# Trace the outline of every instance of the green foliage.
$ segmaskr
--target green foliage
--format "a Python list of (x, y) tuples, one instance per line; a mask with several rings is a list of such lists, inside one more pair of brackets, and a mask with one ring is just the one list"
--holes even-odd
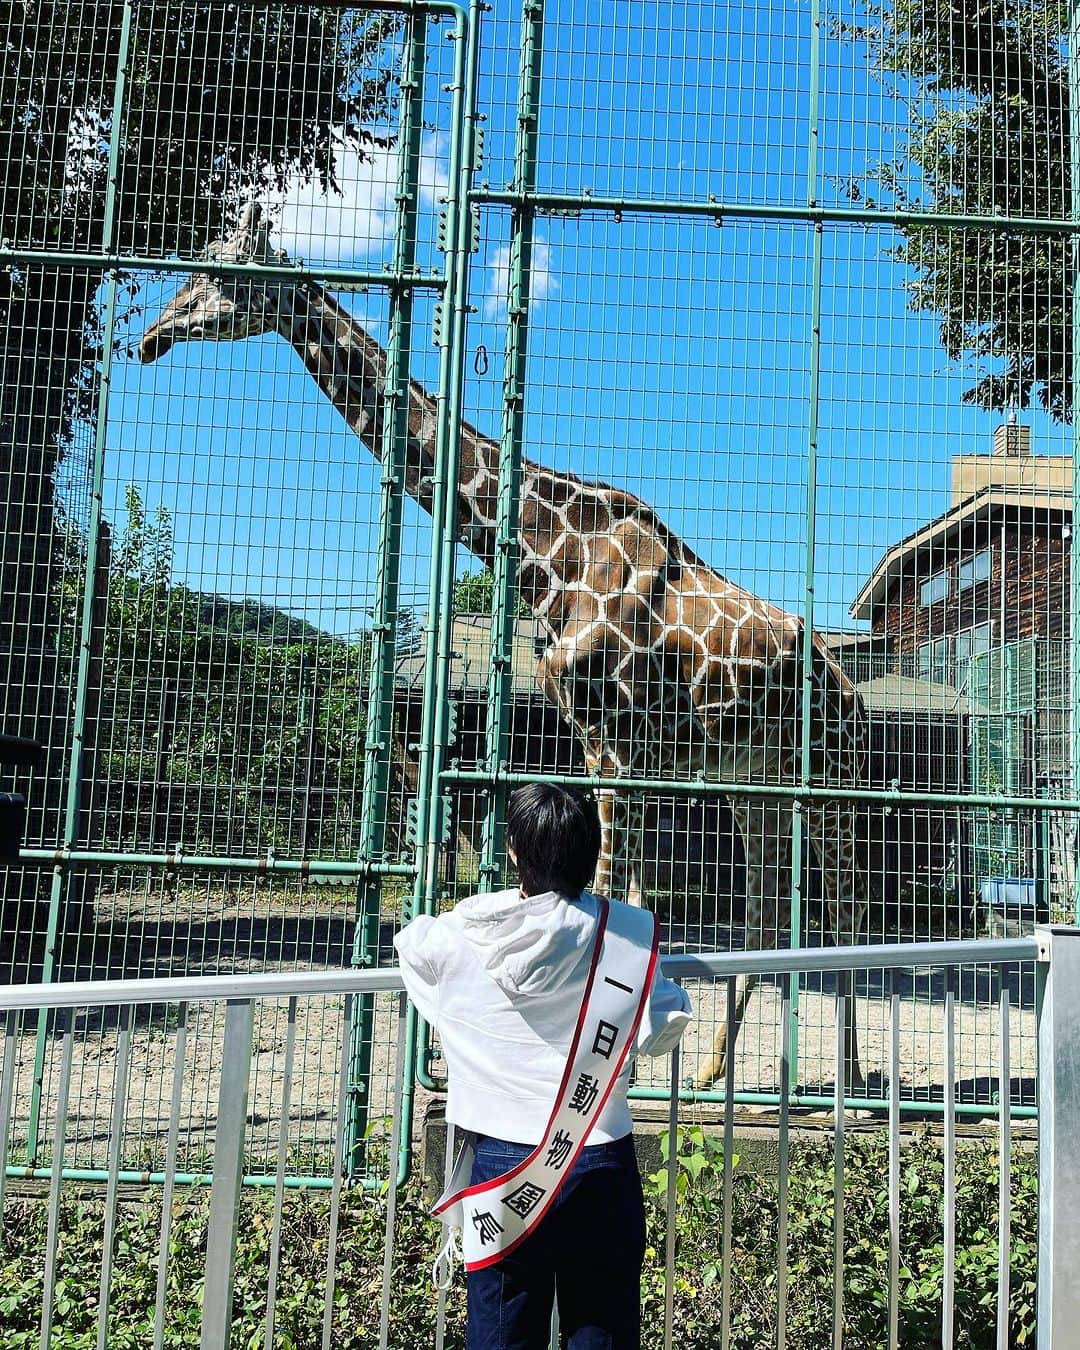
[[(910, 105), (905, 153), (881, 163), (870, 181), (847, 183), (849, 195), (870, 205), (960, 215), (1068, 220), (1070, 205), (1069, 101), (1067, 56), (1068, 6), (1037, 0), (897, 0), (866, 4), (863, 22), (840, 26), (841, 32), (866, 46), (873, 69)], [(980, 376), (964, 400), (992, 410), (1025, 405), (1033, 394), (1057, 420), (1070, 420), (1072, 345), (1072, 245), (1068, 235), (909, 226), (899, 226), (904, 241), (894, 256), (915, 273), (908, 287), (910, 308), (940, 316), (940, 341), (951, 360), (974, 359)]]
[[(887, 1343), (889, 1246), (887, 1141), (881, 1136), (855, 1137), (846, 1140), (844, 1184), (844, 1343), (848, 1350), (875, 1350)], [(832, 1139), (816, 1144), (793, 1143), (789, 1177), (787, 1343), (794, 1350), (818, 1350), (826, 1343), (833, 1307), (835, 1193)], [(722, 1159), (717, 1142), (691, 1129), (682, 1141), (676, 1268), (675, 1343), (681, 1349), (712, 1350), (721, 1316), (723, 1257), (718, 1249), (722, 1220)], [(942, 1150), (934, 1140), (919, 1139), (905, 1145), (901, 1158), (899, 1344), (907, 1350), (929, 1350), (940, 1343), (941, 1302), (944, 1279), (943, 1215), (944, 1165)], [(968, 1350), (992, 1350), (996, 1343), (998, 1156), (995, 1147), (979, 1143), (959, 1149), (956, 1180), (955, 1346)], [(776, 1342), (778, 1197), (776, 1180), (742, 1168), (733, 1158), (731, 1271), (732, 1350), (755, 1350)], [(1013, 1157), (1011, 1219), (1011, 1341), (1016, 1346), (1034, 1344), (1034, 1307), (1037, 1240), (1037, 1171), (1034, 1153), (1017, 1150)], [(654, 1236), (644, 1282), (647, 1316), (662, 1326), (664, 1294), (663, 1233)], [(666, 1174), (652, 1177), (654, 1193), (666, 1190)]]
[[(722, 1293), (722, 1158), (717, 1141), (695, 1127), (680, 1132), (680, 1190), (676, 1252), (674, 1344), (681, 1350), (713, 1350), (719, 1342)], [(886, 1142), (878, 1135), (847, 1139), (844, 1220), (845, 1348), (875, 1350), (887, 1342), (889, 1243)], [(832, 1143), (793, 1143), (789, 1191), (787, 1344), (791, 1350), (822, 1350), (832, 1318), (834, 1185)], [(938, 1143), (924, 1138), (905, 1145), (902, 1157), (901, 1217), (900, 1345), (907, 1350), (929, 1350), (940, 1343), (940, 1302), (944, 1277), (942, 1235), (943, 1158)], [(982, 1142), (960, 1148), (957, 1165), (955, 1346), (960, 1350), (990, 1350), (996, 1343), (997, 1153)], [(736, 1166), (732, 1185), (731, 1320), (733, 1350), (756, 1350), (775, 1343), (777, 1180)], [(275, 1345), (300, 1350), (320, 1343), (330, 1201), (324, 1192), (286, 1194)], [(385, 1200), (359, 1191), (343, 1195), (334, 1310), (334, 1343), (338, 1350), (363, 1350), (377, 1342), (381, 1293)], [(160, 1219), (159, 1192), (121, 1207), (110, 1297), (110, 1349), (134, 1350), (151, 1342)], [(54, 1350), (80, 1350), (94, 1345), (103, 1227), (102, 1201), (84, 1196), (62, 1201)], [(414, 1183), (399, 1194), (389, 1344), (409, 1350), (434, 1343), (436, 1302), (429, 1272), (440, 1234)], [(0, 1262), (0, 1343), (11, 1350), (38, 1344), (46, 1206), (38, 1199), (8, 1202)], [(177, 1350), (197, 1342), (206, 1251), (207, 1195), (199, 1189), (174, 1198), (165, 1345)], [(262, 1345), (271, 1234), (272, 1195), (247, 1193), (242, 1200), (235, 1282), (234, 1344), (243, 1347)], [(1011, 1346), (1033, 1346), (1037, 1208), (1035, 1155), (1017, 1148), (1012, 1167)], [(663, 1186), (655, 1173), (648, 1189), (648, 1251), (643, 1282), (644, 1346), (661, 1345), (665, 1308)], [(448, 1300), (448, 1348), (463, 1344), (464, 1298), (460, 1275)]]
[[(153, 5), (134, 6), (118, 175), (117, 250), (122, 253), (189, 256), (218, 235), (246, 192), (296, 172), (334, 184), (334, 148), (342, 127), (389, 123), (396, 91), (400, 18), (329, 6), (237, 6), (210, 0), (161, 0)], [(0, 76), (4, 117), (0, 137), (7, 177), (0, 210), (0, 236), (24, 247), (96, 251), (110, 244), (102, 236), (108, 180), (107, 149), (124, 11), (122, 0), (87, 5), (84, 0), (6, 0), (0, 4), (0, 28), (7, 36)], [(52, 393), (58, 404), (76, 397), (65, 413), (69, 420), (90, 410), (95, 342), (91, 297), (100, 274), (92, 271), (75, 308), (66, 305), (66, 274), (47, 277), (53, 302), (40, 336), (55, 340), (61, 375)], [(9, 269), (0, 288), (0, 317), (35, 290), (32, 272)]]
[(454, 614), (471, 615), (490, 615), (493, 609), (494, 577), (490, 569), (486, 568), (478, 572), (465, 571), (456, 579), (453, 592), (452, 606)]
[[(707, 1193), (701, 1185), (703, 1179), (714, 1179), (723, 1173), (723, 1144), (720, 1138), (706, 1134), (701, 1127), (695, 1126), (677, 1128), (675, 1137), (676, 1181), (676, 1203), (683, 1204), (693, 1184), (699, 1187), (698, 1200), (707, 1202)], [(648, 1177), (648, 1185), (656, 1199), (665, 1204), (669, 1183), (670, 1169), (666, 1164)], [(667, 1158), (671, 1140), (670, 1131), (663, 1131), (658, 1138), (662, 1158)], [(737, 1167), (739, 1160), (738, 1155), (732, 1155), (732, 1168)]]
[[(55, 572), (85, 555), (86, 441), (97, 407), (103, 350), (101, 290), (107, 254), (192, 257), (223, 232), (250, 191), (296, 173), (331, 185), (342, 126), (389, 126), (396, 90), (401, 17), (329, 5), (242, 5), (214, 0), (168, 0), (126, 5), (120, 0), (0, 0), (0, 158), (5, 170), (0, 200), (0, 238), (12, 247), (44, 253), (66, 250), (102, 257), (101, 265), (49, 267), (39, 261), (0, 268), (0, 705), (5, 731), (34, 736), (47, 747), (44, 837), (58, 836), (71, 711), (65, 654), (56, 652), (65, 596), (55, 585)], [(116, 213), (106, 210), (109, 141), (125, 8), (133, 16), (116, 177)], [(65, 493), (57, 494), (57, 470), (77, 436), (84, 441), (82, 455), (73, 456)], [(121, 310), (137, 314), (139, 279), (128, 276), (121, 285)], [(8, 868), (0, 878), (0, 900), (18, 896), (21, 873)], [(165, 610), (160, 594), (137, 599), (159, 615)], [(116, 222), (112, 239), (103, 237), (109, 219)]]
[[(465, 615), (492, 615), (494, 608), (494, 575), (490, 569), (484, 568), (477, 572), (464, 571), (455, 581), (452, 603), (453, 614)], [(524, 600), (519, 597), (515, 606), (515, 617), (525, 617), (531, 612)]]
[[(98, 627), (102, 635), (96, 682), (99, 709), (93, 778), (124, 788), (103, 795), (107, 836), (132, 845), (144, 843), (164, 794), (172, 814), (183, 814), (185, 848), (295, 849), (304, 823), (295, 794), (302, 788), (309, 760), (327, 823), (323, 840), (308, 839), (332, 851), (355, 847), (356, 800), (363, 769), (369, 639), (346, 643), (269, 606), (200, 593), (172, 583), (173, 544), (170, 514), (161, 506), (149, 517), (137, 488), (128, 487), (126, 524), (115, 548)], [(80, 579), (75, 570), (65, 583), (63, 645), (73, 661), (77, 650)]]

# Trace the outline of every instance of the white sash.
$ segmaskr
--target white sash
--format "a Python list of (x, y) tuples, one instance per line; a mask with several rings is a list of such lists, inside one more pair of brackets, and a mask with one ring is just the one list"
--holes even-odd
[(500, 1260), (524, 1240), (547, 1211), (573, 1167), (614, 1086), (634, 1041), (652, 984), (658, 953), (659, 929), (655, 914), (625, 906), (612, 906), (601, 898), (592, 962), (564, 1073), (542, 1141), (522, 1163), (500, 1177), (475, 1186), (468, 1185), (473, 1153), (470, 1148), (462, 1149), (449, 1184), (432, 1211), (447, 1225), (461, 1230), (462, 1250), (466, 1270), (479, 1270)]

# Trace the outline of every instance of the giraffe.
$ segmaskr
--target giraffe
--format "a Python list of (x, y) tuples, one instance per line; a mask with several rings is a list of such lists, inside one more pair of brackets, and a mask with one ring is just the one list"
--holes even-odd
[[(579, 737), (589, 773), (600, 778), (705, 777), (748, 787), (729, 799), (746, 858), (746, 949), (775, 945), (790, 916), (791, 797), (760, 790), (797, 784), (803, 719), (808, 716), (812, 783), (854, 789), (865, 775), (867, 717), (857, 691), (820, 638), (812, 635), (810, 668), (803, 680), (804, 620), (764, 601), (711, 569), (663, 523), (648, 504), (626, 491), (523, 460), (518, 532), (520, 592), (549, 640), (536, 671), (539, 686)], [(232, 273), (193, 275), (142, 335), (138, 352), (143, 363), (159, 359), (179, 340), (227, 341), (274, 331), (292, 345), (319, 388), (377, 460), (381, 453), (386, 352), (325, 289), (314, 283)], [(834, 940), (857, 942), (866, 908), (866, 880), (858, 853), (855, 809), (852, 800), (811, 798), (801, 815), (819, 861)], [(459, 538), (488, 567), (495, 561), (499, 445), (462, 421), (460, 474), (455, 493)], [(641, 794), (606, 788), (597, 792), (603, 842), (593, 889), (643, 904)], [(430, 513), (438, 407), (434, 398), (416, 381), (409, 383), (404, 490)], [(210, 247), (208, 257), (231, 263), (288, 261), (285, 254), (270, 247), (268, 223), (258, 205), (249, 205), (232, 234)], [(705, 1088), (725, 1073), (729, 1029), (723, 1023), (695, 1082)], [(845, 1055), (851, 1089), (862, 1087), (853, 1002), (848, 998)], [(730, 1043), (734, 1042), (757, 977), (737, 979)]]

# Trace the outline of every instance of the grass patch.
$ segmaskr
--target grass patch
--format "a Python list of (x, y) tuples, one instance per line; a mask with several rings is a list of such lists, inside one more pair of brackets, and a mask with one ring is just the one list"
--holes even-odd
[[(723, 1283), (720, 1242), (723, 1206), (718, 1145), (697, 1129), (683, 1133), (679, 1182), (674, 1344), (682, 1350), (712, 1350), (719, 1342)], [(850, 1350), (877, 1350), (887, 1340), (888, 1286), (887, 1146), (882, 1136), (854, 1136), (847, 1141), (844, 1220), (845, 1346)], [(793, 1350), (818, 1350), (830, 1340), (834, 1273), (832, 1144), (793, 1143), (789, 1187), (788, 1346)], [(942, 1230), (943, 1157), (938, 1142), (926, 1138), (906, 1145), (902, 1153), (900, 1345), (916, 1350), (940, 1346), (940, 1305), (944, 1276)], [(987, 1350), (995, 1344), (997, 1260), (997, 1152), (979, 1142), (960, 1149), (957, 1169), (956, 1350)], [(735, 1350), (757, 1350), (775, 1343), (777, 1196), (776, 1179), (736, 1169), (732, 1195), (731, 1324)], [(274, 1345), (281, 1350), (308, 1350), (321, 1344), (329, 1200), (324, 1192), (286, 1194)], [(378, 1341), (385, 1201), (357, 1190), (343, 1196), (334, 1309), (334, 1350), (366, 1350)], [(101, 1194), (71, 1192), (62, 1202), (53, 1341), (56, 1350), (82, 1350), (95, 1344), (104, 1214)], [(110, 1299), (109, 1350), (136, 1350), (151, 1344), (161, 1215), (159, 1192), (120, 1205)], [(0, 1251), (0, 1343), (8, 1350), (38, 1345), (47, 1214), (43, 1199), (8, 1198), (3, 1241)], [(418, 1184), (410, 1183), (400, 1194), (391, 1309), (391, 1345), (409, 1350), (434, 1344), (436, 1300), (429, 1273), (440, 1230), (426, 1212)], [(165, 1345), (178, 1349), (197, 1344), (205, 1263), (208, 1192), (198, 1189), (175, 1198), (170, 1251)], [(263, 1344), (273, 1196), (250, 1192), (242, 1200), (235, 1284), (234, 1346), (247, 1350)], [(1011, 1346), (1034, 1345), (1037, 1198), (1035, 1154), (1018, 1147), (1012, 1160)], [(650, 1247), (643, 1284), (644, 1346), (662, 1345), (665, 1286), (663, 1267), (665, 1175), (647, 1181)], [(449, 1299), (449, 1348), (463, 1345), (464, 1297), (460, 1276)]]

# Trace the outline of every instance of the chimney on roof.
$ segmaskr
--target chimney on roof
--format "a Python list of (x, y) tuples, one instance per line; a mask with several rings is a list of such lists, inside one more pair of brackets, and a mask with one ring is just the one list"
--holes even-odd
[(994, 431), (993, 442), (993, 452), (994, 456), (1017, 457), (1031, 456), (1031, 431), (1029, 426), (1019, 424), (1015, 408), (1010, 411), (1007, 422), (998, 426)]

